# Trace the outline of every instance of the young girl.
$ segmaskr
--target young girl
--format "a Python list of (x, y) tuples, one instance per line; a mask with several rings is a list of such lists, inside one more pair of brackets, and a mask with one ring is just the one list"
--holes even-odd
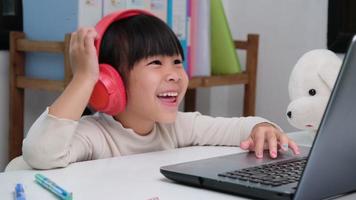
[[(37, 119), (30, 129), (28, 134), (23, 143), (23, 158), (31, 167), (39, 169), (47, 169), (66, 166), (74, 162), (141, 153), (197, 145), (220, 145), (239, 146), (244, 149), (254, 151), (258, 159), (263, 157), (263, 148), (269, 148), (270, 157), (275, 158), (279, 147), (286, 152), (290, 147), (297, 155), (299, 151), (297, 145), (292, 141), (275, 125), (261, 117), (215, 118), (202, 115), (197, 112), (189, 113), (178, 112), (178, 105), (182, 101), (188, 85), (188, 78), (182, 64), (184, 58), (180, 44), (177, 38), (170, 28), (161, 20), (151, 15), (141, 14), (118, 20), (111, 24), (105, 33), (100, 48), (99, 61), (94, 44), (97, 34), (94, 28), (81, 28), (76, 32), (72, 33), (70, 44), (70, 58), (73, 69), (73, 78), (59, 98)], [(87, 105), (95, 84), (99, 76), (98, 62), (113, 65), (123, 78), (127, 94), (127, 104), (124, 111), (114, 116), (98, 112), (94, 115), (81, 117), (84, 110)]]

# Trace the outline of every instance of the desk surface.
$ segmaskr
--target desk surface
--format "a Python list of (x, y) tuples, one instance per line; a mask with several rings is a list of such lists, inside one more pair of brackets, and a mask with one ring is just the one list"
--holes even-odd
[[(243, 152), (239, 148), (233, 147), (201, 147), (197, 146), (142, 154), (76, 163), (61, 169), (40, 171), (30, 170), (11, 171), (4, 173), (0, 173), (0, 200), (14, 200), (13, 190), (17, 182), (24, 184), (25, 193), (28, 200), (37, 199), (56, 199), (52, 194), (46, 191), (34, 182), (34, 174), (41, 173), (47, 176), (67, 190), (73, 192), (73, 199), (78, 200), (116, 199), (154, 200), (158, 200), (171, 199), (169, 200), (196, 199), (215, 200), (244, 199), (231, 195), (177, 184), (165, 178), (159, 171), (160, 166), (182, 162), (229, 154)], [(303, 135), (305, 133), (299, 133), (291, 135), (299, 144), (311, 144), (310, 137)], [(341, 198), (343, 199), (356, 199), (356, 194)]]

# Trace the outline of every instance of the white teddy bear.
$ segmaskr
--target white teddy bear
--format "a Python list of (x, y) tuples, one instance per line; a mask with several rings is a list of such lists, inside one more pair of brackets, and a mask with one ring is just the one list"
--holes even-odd
[(298, 60), (291, 73), (289, 83), (289, 94), (291, 101), (287, 109), (287, 118), (290, 124), (298, 129), (305, 130), (312, 132), (312, 136), (314, 137), (319, 125), (328, 101), (330, 95), (342, 63), (341, 59), (336, 54), (331, 51), (323, 49), (316, 49), (306, 53)]

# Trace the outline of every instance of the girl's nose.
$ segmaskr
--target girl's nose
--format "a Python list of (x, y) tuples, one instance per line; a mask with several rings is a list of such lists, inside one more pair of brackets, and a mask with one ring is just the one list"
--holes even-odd
[(181, 78), (179, 74), (175, 72), (172, 72), (168, 74), (167, 77), (167, 81), (172, 82), (179, 82), (177, 81), (181, 80)]

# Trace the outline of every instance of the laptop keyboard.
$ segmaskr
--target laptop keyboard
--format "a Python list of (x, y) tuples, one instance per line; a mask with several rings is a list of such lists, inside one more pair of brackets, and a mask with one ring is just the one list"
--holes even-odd
[(254, 183), (261, 183), (259, 184), (274, 186), (274, 187), (282, 185), (291, 183), (298, 182), (307, 160), (306, 156), (305, 158), (301, 158), (296, 160), (290, 160), (267, 164), (254, 167), (246, 168), (238, 170), (226, 172), (224, 173), (218, 174), (218, 176), (241, 180), (242, 181), (248, 181)]

